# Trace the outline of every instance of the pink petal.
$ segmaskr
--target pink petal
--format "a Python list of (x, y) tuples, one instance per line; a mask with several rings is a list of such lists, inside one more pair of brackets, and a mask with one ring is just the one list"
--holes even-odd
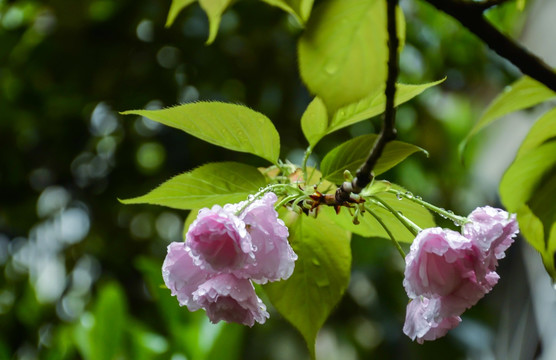
[(232, 272), (237, 269), (243, 268), (246, 264), (253, 261), (253, 248), (250, 235), (247, 233), (244, 222), (233, 213), (226, 210), (215, 204), (212, 209), (205, 208), (200, 210), (197, 218), (191, 225), (186, 235), (186, 246), (196, 264), (203, 268), (217, 271)]
[(477, 208), (468, 216), (469, 222), (463, 226), (463, 234), (473, 242), (480, 250), (481, 260), (492, 272), (497, 265), (497, 261), (505, 256), (505, 252), (513, 242), (513, 239), (519, 231), (515, 214), (509, 214), (505, 211), (487, 206), (483, 207)]
[(261, 324), (265, 322), (269, 315), (263, 302), (258, 298), (250, 281), (246, 279), (240, 279), (230, 274), (220, 274), (208, 280), (199, 286), (198, 290), (193, 293), (193, 300), (206, 310), (208, 316), (211, 322), (216, 323), (221, 320), (239, 323), (249, 326), (253, 326), (255, 321)]
[(261, 199), (257, 200), (248, 206), (239, 217), (246, 223), (247, 228), (252, 240), (254, 251), (255, 262), (248, 264), (240, 273), (256, 282), (265, 284), (268, 281), (275, 281), (289, 278), (293, 272), (297, 256), (291, 247), (288, 241), (289, 232), (283, 221), (278, 218), (278, 213), (273, 209), (277, 199), (275, 193), (266, 193)]
[(186, 250), (184, 242), (172, 242), (168, 247), (168, 252), (162, 267), (163, 278), (166, 285), (171, 291), (172, 295), (177, 297), (180, 306), (187, 306), (191, 312), (199, 309), (196, 303), (192, 302), (192, 293), (197, 290), (198, 286), (208, 278), (212, 274), (195, 265), (189, 254)]
[(417, 297), (408, 304), (406, 312), (406, 317), (403, 329), (404, 333), (413, 340), (417, 340), (421, 345), (425, 340), (434, 340), (443, 336), (451, 329), (455, 327), (461, 322), (461, 317), (449, 315), (442, 317), (442, 310), (443, 306), (442, 299), (437, 297), (432, 298), (422, 297)]

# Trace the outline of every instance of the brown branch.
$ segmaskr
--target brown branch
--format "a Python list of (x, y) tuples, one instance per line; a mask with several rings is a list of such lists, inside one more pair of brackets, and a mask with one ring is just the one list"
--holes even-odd
[(503, 34), (486, 20), (483, 15), (483, 12), (490, 7), (505, 2), (494, 0), (472, 3), (468, 1), (448, 0), (424, 0), (438, 9), (449, 15), (460, 22), (466, 28), (473, 33), (489, 46), (494, 51), (520, 69), (523, 74), (527, 75), (543, 84), (552, 90), (556, 91), (556, 73), (542, 60), (517, 43)]
[(373, 176), (372, 171), (383, 151), (387, 143), (396, 138), (395, 119), (395, 112), (394, 101), (396, 88), (395, 85), (398, 75), (399, 70), (398, 65), (398, 56), (399, 40), (397, 35), (396, 10), (398, 4), (398, 0), (387, 0), (387, 22), (389, 55), (388, 60), (388, 71), (385, 90), (386, 104), (382, 129), (373, 146), (364, 164), (357, 170), (356, 177), (350, 182), (344, 182), (337, 190), (335, 196), (336, 201), (339, 205), (350, 202), (350, 194), (353, 193), (357, 194), (372, 181)]

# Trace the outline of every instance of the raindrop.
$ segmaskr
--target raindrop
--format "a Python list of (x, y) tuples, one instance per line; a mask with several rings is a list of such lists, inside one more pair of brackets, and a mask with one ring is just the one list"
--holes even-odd
[(414, 196), (413, 195), (410, 191), (406, 191), (405, 196), (410, 199)]
[(332, 62), (330, 63), (328, 63), (325, 67), (325, 71), (328, 75), (332, 75), (336, 73), (338, 69), (338, 65)]
[(448, 210), (447, 212), (452, 215), (455, 213), (451, 210)]
[(398, 200), (402, 200), (402, 195), (398, 192), (397, 194), (396, 192), (396, 197)]
[(420, 196), (416, 196), (414, 197), (418, 200), (422, 200), (422, 197)]
[(330, 285), (330, 281), (326, 277), (322, 277), (324, 278), (317, 279), (316, 283), (318, 287), (326, 287)]

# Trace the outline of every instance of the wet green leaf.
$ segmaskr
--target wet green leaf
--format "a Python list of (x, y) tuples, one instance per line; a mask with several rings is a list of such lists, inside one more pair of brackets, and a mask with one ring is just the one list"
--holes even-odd
[(264, 176), (254, 167), (245, 164), (234, 162), (223, 162), (206, 164), (189, 172), (175, 176), (145, 195), (120, 201), (125, 204), (151, 204), (186, 210), (204, 207), (209, 207), (216, 204), (222, 205), (246, 200), (249, 194), (257, 192), (259, 188), (266, 185)]
[(524, 76), (509, 86), (499, 95), (494, 99), (482, 116), (459, 146), (460, 150), (460, 155), (464, 151), (467, 144), (478, 132), (493, 122), (510, 113), (528, 108), (541, 103), (552, 98), (556, 97), (556, 93), (540, 83), (526, 76)]
[[(290, 230), (289, 240), (298, 257), (293, 275), (287, 280), (268, 284), (263, 287), (272, 303), (281, 314), (298, 329), (305, 339), (311, 355), (313, 359), (315, 355), (314, 346), (317, 334), (332, 310), (338, 302), (349, 284), (351, 261), (350, 239), (351, 234), (338, 226), (326, 216), (315, 218), (284, 211), (281, 216)], [(334, 210), (325, 207), (325, 212)]]
[[(340, 184), (344, 181), (343, 174), (345, 170), (349, 170), (353, 175), (366, 160), (372, 148), (377, 137), (374, 133), (357, 137), (346, 142), (338, 146), (329, 152), (323, 159), (321, 163), (321, 171), (324, 178), (336, 184)], [(411, 144), (399, 141), (391, 141), (386, 146), (373, 171), (375, 175), (381, 174), (395, 166), (401, 162), (410, 155), (416, 152), (420, 151), (428, 155), (426, 150)]]
[[(342, 107), (335, 112), (329, 122), (325, 103), (317, 96), (309, 105), (303, 116), (301, 121), (303, 132), (309, 143), (313, 147), (326, 135), (343, 128), (373, 117), (384, 112), (385, 108), (386, 100), (383, 89), (380, 91), (358, 101)], [(427, 89), (441, 83), (446, 79), (442, 79), (434, 82), (416, 85), (412, 84), (396, 84), (395, 106), (398, 106), (412, 99)]]
[(210, 143), (232, 150), (250, 153), (261, 157), (273, 163), (277, 161), (280, 151), (279, 135), (271, 121), (264, 115), (241, 105), (217, 102), (196, 102), (158, 110), (136, 110), (126, 111), (121, 114), (131, 114), (144, 116), (154, 121), (179, 129)]
[[(298, 43), (298, 53), (300, 74), (310, 91), (322, 99), (330, 113), (334, 113), (338, 108), (353, 103), (379, 91), (383, 87), (386, 77), (388, 50), (387, 52), (386, 2), (381, 0), (331, 0), (322, 3), (314, 9), (303, 34)], [(401, 45), (405, 38), (405, 23), (401, 9), (398, 13), (398, 31)]]

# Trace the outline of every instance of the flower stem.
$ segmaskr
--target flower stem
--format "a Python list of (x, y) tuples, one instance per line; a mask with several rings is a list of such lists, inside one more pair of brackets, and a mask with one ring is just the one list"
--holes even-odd
[(380, 204), (392, 213), (415, 237), (422, 229), (414, 223), (400, 212), (391, 207), (388, 203), (376, 196), (371, 196), (371, 199), (376, 203)]
[(291, 195), (287, 196), (275, 205), (275, 210), (277, 210), (289, 202), (298, 198), (299, 197), (296, 193), (296, 195)]
[(251, 196), (251, 194), (249, 198), (246, 202), (236, 213), (236, 216), (240, 214), (251, 204), (266, 193), (272, 190), (283, 188), (286, 189), (286, 194), (288, 193), (287, 190), (295, 190), (300, 196), (305, 194), (299, 189), (291, 184), (270, 184), (265, 187), (259, 190), (258, 192)]
[(390, 238), (392, 242), (404, 260), (406, 255), (399, 243), (389, 229), (384, 223), (381, 218), (374, 213), (371, 209), (370, 207), (366, 206), (365, 208), (368, 212), (370, 214), (376, 219), (386, 232)]
[(305, 152), (302, 164), (302, 170), (305, 183), (307, 183), (308, 182), (307, 163), (310, 156), (313, 150), (311, 146), (308, 146)]
[(402, 197), (421, 205), (428, 209), (437, 213), (443, 218), (447, 218), (453, 221), (457, 224), (461, 226), (465, 224), (470, 221), (465, 217), (459, 216), (448, 210), (435, 206), (408, 192), (405, 193), (394, 189), (390, 189), (386, 191), (394, 194), (398, 197)]

